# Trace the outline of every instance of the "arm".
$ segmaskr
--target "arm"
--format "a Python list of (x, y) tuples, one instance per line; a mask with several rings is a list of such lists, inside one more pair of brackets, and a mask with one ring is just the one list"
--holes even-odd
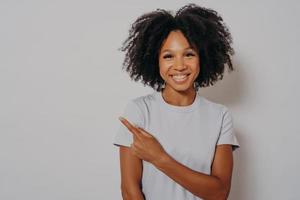
[(183, 165), (175, 160), (170, 156), (166, 153), (161, 159), (154, 163), (153, 162), (154, 166), (171, 178), (176, 182), (198, 197), (203, 198), (207, 200), (226, 200), (228, 196), (230, 191), (232, 171), (233, 167), (233, 160), (232, 149), (231, 145), (217, 145), (215, 155), (213, 162), (211, 175), (209, 175), (195, 171)]
[(123, 200), (144, 200), (143, 194), (141, 190), (141, 185), (140, 185), (142, 174), (142, 160), (137, 157), (133, 155), (129, 148), (124, 146), (120, 146), (119, 153), (120, 153), (120, 157), (121, 179), (121, 188)]
[(174, 159), (165, 151), (161, 145), (153, 135), (141, 128), (134, 126), (124, 118), (120, 118), (121, 121), (133, 135), (134, 141), (130, 148), (130, 149), (134, 155), (143, 160), (150, 162), (157, 168), (183, 187), (195, 195), (207, 200), (224, 200), (228, 197), (230, 189), (233, 164), (232, 144), (227, 144), (217, 145), (211, 169), (211, 176), (191, 169), (185, 166)]

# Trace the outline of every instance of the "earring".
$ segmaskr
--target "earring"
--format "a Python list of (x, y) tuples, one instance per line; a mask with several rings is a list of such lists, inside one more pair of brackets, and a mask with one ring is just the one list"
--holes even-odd
[(193, 85), (195, 90), (198, 91), (199, 87), (199, 86), (198, 82), (194, 82)]
[(165, 88), (166, 84), (164, 80), (162, 87), (163, 88)]

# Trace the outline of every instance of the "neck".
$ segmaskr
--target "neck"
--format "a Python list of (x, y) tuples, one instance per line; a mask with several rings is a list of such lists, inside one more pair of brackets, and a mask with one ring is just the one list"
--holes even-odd
[(190, 105), (194, 102), (196, 95), (196, 90), (193, 88), (190, 89), (185, 91), (178, 91), (165, 87), (162, 91), (162, 96), (164, 100), (168, 103), (172, 105), (179, 106), (186, 106)]

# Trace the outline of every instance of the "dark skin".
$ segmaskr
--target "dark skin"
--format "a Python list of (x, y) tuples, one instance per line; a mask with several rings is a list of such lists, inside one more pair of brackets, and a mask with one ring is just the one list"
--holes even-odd
[[(121, 121), (133, 135), (133, 142), (129, 148), (122, 146), (120, 148), (120, 155), (122, 182), (121, 184), (123, 200), (144, 200), (140, 183), (142, 176), (142, 160), (146, 161), (152, 164), (158, 169), (196, 196), (208, 200), (220, 200), (227, 199), (230, 190), (233, 162), (232, 145), (217, 145), (214, 158), (211, 169), (211, 176), (191, 169), (175, 160), (167, 153), (159, 142), (152, 134), (141, 128), (134, 125), (124, 118), (120, 118)], [(178, 106), (186, 106), (191, 104), (194, 100), (196, 93), (193, 83), (200, 72), (200, 58), (196, 50), (192, 48), (183, 34), (179, 31), (172, 31), (162, 45), (159, 55), (159, 64), (160, 74), (166, 85), (162, 93), (163, 98), (167, 103)]]
[(233, 164), (232, 149), (231, 145), (218, 145), (216, 148), (216, 152), (212, 167), (212, 173), (209, 175), (195, 171), (187, 167), (175, 160), (169, 155), (167, 153), (155, 137), (150, 133), (143, 129), (132, 124), (124, 118), (120, 118), (120, 120), (128, 129), (133, 135), (134, 142), (130, 145), (130, 150), (133, 155), (152, 164), (157, 168), (196, 196), (209, 200), (218, 200), (227, 199), (230, 189), (232, 170)]

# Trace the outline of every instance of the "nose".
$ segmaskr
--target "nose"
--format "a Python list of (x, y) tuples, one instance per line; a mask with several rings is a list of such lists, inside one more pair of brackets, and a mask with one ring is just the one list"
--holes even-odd
[(186, 66), (185, 66), (183, 58), (178, 58), (175, 60), (174, 67), (176, 70), (182, 70), (186, 69)]

